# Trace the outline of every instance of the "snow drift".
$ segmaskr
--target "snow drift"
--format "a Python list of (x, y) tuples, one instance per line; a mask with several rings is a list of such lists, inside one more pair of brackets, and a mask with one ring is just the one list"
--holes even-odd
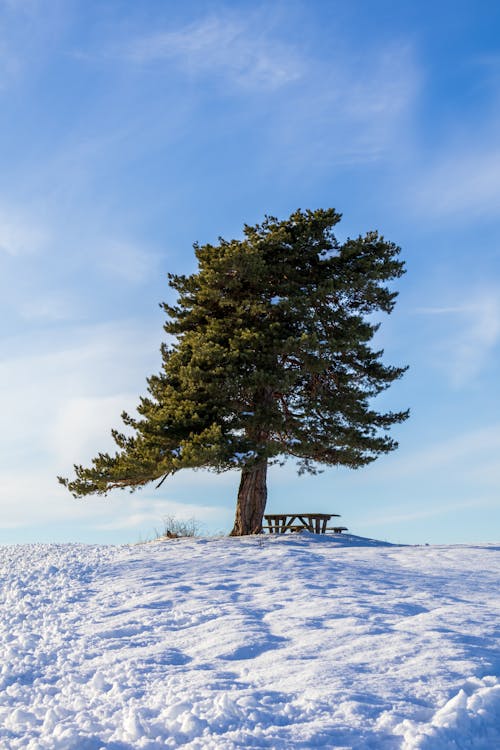
[(500, 692), (498, 642), (500, 611), (498, 592), (500, 546), (491, 545), (400, 547), (349, 536), (330, 538), (304, 534), (295, 536), (181, 540), (133, 546), (23, 545), (0, 547), (1, 612), (0, 747), (9, 750), (119, 750), (173, 748), (228, 750), (238, 748), (341, 748), (389, 750), (490, 750), (500, 746)]

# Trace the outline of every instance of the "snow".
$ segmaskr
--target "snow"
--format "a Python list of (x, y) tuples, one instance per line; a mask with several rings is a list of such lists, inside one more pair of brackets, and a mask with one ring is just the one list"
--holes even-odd
[(396, 546), (348, 535), (329, 537), (301, 534), (291, 536), (176, 540), (131, 546), (23, 545), (0, 547), (1, 612), (0, 623), (0, 748), (7, 750), (120, 750), (170, 748), (229, 750), (239, 748), (352, 748), (356, 750), (492, 750), (500, 746), (499, 547), (492, 544), (448, 546)]

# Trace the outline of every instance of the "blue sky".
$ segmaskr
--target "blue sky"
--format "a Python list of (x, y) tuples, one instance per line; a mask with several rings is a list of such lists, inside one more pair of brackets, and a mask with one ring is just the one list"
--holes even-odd
[(160, 488), (76, 502), (54, 479), (112, 446), (109, 433), (123, 409), (133, 410), (148, 375), (158, 370), (163, 318), (158, 303), (169, 298), (166, 273), (195, 271), (192, 243), (241, 236), (242, 224), (260, 222), (266, 213), (284, 218), (297, 208), (334, 207), (343, 213), (339, 239), (374, 229), (401, 246), (407, 267), (396, 309), (384, 322), (379, 337), (387, 362), (410, 365), (409, 373), (382, 398), (380, 407), (411, 408), (411, 420), (393, 430), (401, 448), (362, 470), (329, 469), (317, 477), (297, 477), (292, 464), (270, 472), (268, 509), (278, 511), (311, 509), (336, 512), (354, 534), (412, 543), (499, 540), (500, 426), (498, 377), (500, 346), (500, 5), (495, 2), (314, 1), (304, 2), (97, 2), (0, 0), (0, 261), (1, 351), (0, 542), (65, 541), (128, 542), (150, 535), (164, 515), (195, 516), (211, 531), (231, 529), (238, 475), (182, 471)]

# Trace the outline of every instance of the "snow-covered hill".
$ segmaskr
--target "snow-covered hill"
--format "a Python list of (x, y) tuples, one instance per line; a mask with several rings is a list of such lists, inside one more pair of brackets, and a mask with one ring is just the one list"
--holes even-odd
[(499, 545), (398, 547), (347, 536), (334, 539), (304, 534), (291, 536), (184, 540), (132, 546), (32, 545), (0, 547), (1, 607), (0, 747), (4, 750), (120, 750), (170, 748), (213, 750), (241, 748), (342, 748), (386, 750), (496, 749), (500, 747)]

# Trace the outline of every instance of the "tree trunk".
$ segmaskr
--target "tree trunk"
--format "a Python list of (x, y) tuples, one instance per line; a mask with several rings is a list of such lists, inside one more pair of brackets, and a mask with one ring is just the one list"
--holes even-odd
[(267, 499), (266, 477), (267, 473), (267, 458), (262, 461), (242, 469), (240, 484), (238, 494), (235, 522), (230, 536), (238, 536), (262, 533), (262, 521)]

